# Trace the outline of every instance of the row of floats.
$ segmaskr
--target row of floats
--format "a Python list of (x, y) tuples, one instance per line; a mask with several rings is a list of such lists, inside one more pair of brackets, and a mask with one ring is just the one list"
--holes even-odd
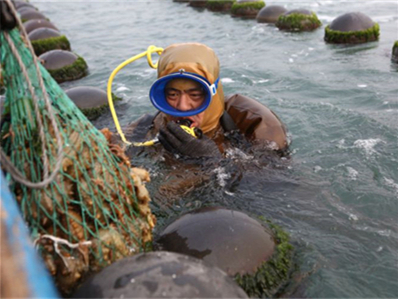
[[(85, 77), (88, 73), (88, 66), (84, 58), (72, 51), (70, 43), (67, 37), (42, 13), (31, 3), (21, 0), (14, 0), (14, 6), (21, 20), (36, 55), (44, 67), (50, 74), (57, 83), (61, 83), (76, 80)], [(100, 88), (85, 86), (77, 86), (69, 89), (65, 91), (68, 96), (90, 120), (93, 120), (103, 113), (108, 107), (108, 101), (106, 92)], [(113, 95), (113, 100), (117, 101), (122, 100), (114, 95)]]
[[(303, 8), (299, 9), (287, 10), (285, 7), (277, 5), (266, 5), (265, 1), (251, 0), (173, 0), (173, 2), (188, 3), (188, 6), (207, 9), (211, 11), (230, 13), (232, 17), (238, 17), (248, 19), (255, 19), (259, 23), (263, 23), (274, 24), (279, 30), (294, 32), (311, 31), (319, 28), (322, 24), (314, 12)], [(356, 44), (376, 41), (379, 39), (380, 31), (379, 24), (375, 22), (368, 16), (360, 12), (351, 12), (339, 16), (332, 21), (332, 23), (326, 26), (324, 37), (325, 42), (335, 44)], [(398, 40), (393, 45), (391, 59), (394, 62), (398, 63)]]

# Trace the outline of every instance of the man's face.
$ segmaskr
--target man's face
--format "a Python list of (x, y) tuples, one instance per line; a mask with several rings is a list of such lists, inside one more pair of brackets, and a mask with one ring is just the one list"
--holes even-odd
[[(179, 78), (168, 82), (165, 89), (165, 93), (166, 99), (169, 105), (178, 110), (182, 111), (186, 111), (196, 109), (202, 105), (205, 99), (205, 92), (202, 87), (198, 82), (189, 79)], [(168, 116), (169, 120), (190, 119), (192, 122), (191, 127), (196, 127), (200, 128), (204, 116), (204, 112), (199, 113), (199, 114), (188, 117), (178, 117)]]

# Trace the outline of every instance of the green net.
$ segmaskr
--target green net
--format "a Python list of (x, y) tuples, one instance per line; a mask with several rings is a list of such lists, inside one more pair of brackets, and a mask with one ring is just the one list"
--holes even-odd
[[(155, 219), (148, 208), (149, 196), (142, 181), (148, 179), (146, 171), (133, 170), (121, 147), (110, 143), (110, 132), (99, 132), (71, 101), (43, 67), (39, 65), (41, 76), (50, 101), (62, 144), (62, 156), (60, 162), (60, 168), (51, 182), (43, 188), (33, 188), (12, 178), (11, 171), (6, 170), (10, 186), (19, 204), (23, 217), (29, 226), (36, 245), (61, 291), (67, 294), (79, 283), (86, 274), (96, 271), (122, 257), (144, 251), (151, 243), (153, 226)], [(17, 28), (7, 33), (0, 31), (1, 55), (1, 65), (5, 91), (5, 100), (1, 123), (1, 147), (3, 152), (27, 181), (40, 182), (45, 178), (46, 165), (42, 157), (47, 157), (49, 163), (48, 172), (53, 173), (56, 168), (58, 156), (57, 133), (50, 120), (51, 114), (45, 104), (31, 53), (17, 30)], [(32, 84), (37, 100), (39, 116), (35, 113), (34, 98), (29, 91), (28, 80)], [(18, 56), (26, 68), (28, 77), (25, 77), (17, 60)], [(43, 125), (43, 136), (40, 132), (40, 121)], [(15, 46), (14, 51), (10, 45), (10, 39)]]

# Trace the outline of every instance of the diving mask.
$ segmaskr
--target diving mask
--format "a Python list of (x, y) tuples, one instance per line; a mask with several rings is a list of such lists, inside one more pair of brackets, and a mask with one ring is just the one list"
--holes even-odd
[[(194, 73), (186, 72), (182, 69), (178, 72), (172, 73), (160, 78), (154, 82), (150, 90), (150, 99), (155, 108), (166, 114), (176, 117), (187, 117), (199, 114), (200, 113), (207, 109), (211, 102), (212, 98), (217, 92), (219, 78), (212, 85), (206, 78)], [(203, 89), (205, 98), (202, 104), (198, 108), (190, 110), (185, 111), (179, 110), (171, 106), (167, 101), (165, 91), (166, 85), (172, 80), (178, 78), (189, 79), (194, 81), (200, 84)]]

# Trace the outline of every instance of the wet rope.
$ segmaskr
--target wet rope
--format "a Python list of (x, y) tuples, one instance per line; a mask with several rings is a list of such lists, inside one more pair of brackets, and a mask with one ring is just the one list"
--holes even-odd
[(16, 58), (24, 76), (28, 84), (28, 88), (33, 100), (36, 117), (38, 123), (40, 139), (42, 144), (42, 155), (44, 176), (42, 182), (33, 182), (24, 177), (21, 173), (10, 160), (0, 147), (0, 153), (2, 164), (8, 173), (12, 176), (14, 180), (30, 188), (44, 188), (53, 181), (61, 167), (63, 156), (63, 144), (59, 130), (57, 125), (52, 107), (47, 94), (37, 61), (37, 59), (24, 27), (13, 5), (10, 0), (5, 0), (17, 21), (19, 29), (23, 35), (32, 56), (37, 76), (49, 117), (52, 127), (53, 127), (58, 147), (56, 163), (53, 172), (49, 176), (49, 165), (45, 143), (45, 139), (44, 128), (39, 110), (38, 101), (33, 87), (25, 66), (14, 44), (9, 35), (6, 31), (3, 31), (4, 36), (8, 43), (12, 51), (12, 53)]

